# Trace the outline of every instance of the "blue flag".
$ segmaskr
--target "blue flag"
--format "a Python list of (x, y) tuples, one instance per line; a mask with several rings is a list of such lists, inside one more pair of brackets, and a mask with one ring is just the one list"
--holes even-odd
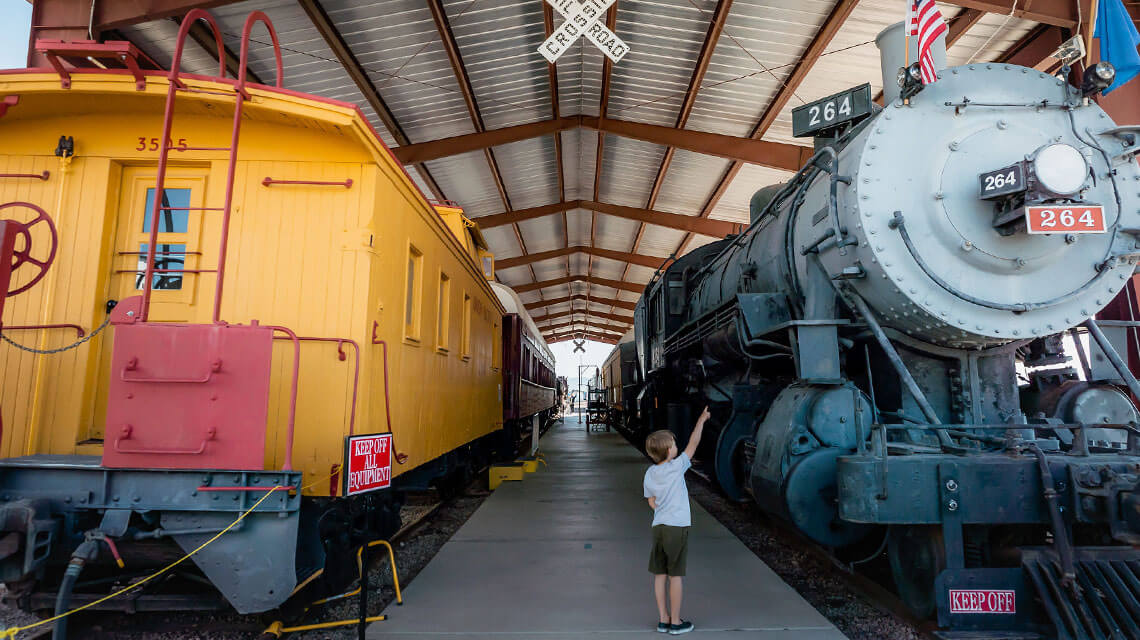
[(1116, 80), (1102, 93), (1107, 94), (1125, 84), (1140, 72), (1140, 54), (1137, 49), (1140, 44), (1140, 37), (1130, 15), (1120, 0), (1100, 0), (1094, 36), (1100, 40), (1100, 59), (1110, 62), (1116, 68)]

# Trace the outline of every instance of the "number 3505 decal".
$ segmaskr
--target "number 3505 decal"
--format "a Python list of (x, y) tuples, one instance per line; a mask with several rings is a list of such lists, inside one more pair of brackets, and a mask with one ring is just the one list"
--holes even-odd
[[(136, 151), (158, 151), (160, 146), (160, 140), (157, 136), (148, 138), (143, 136), (138, 136), (135, 148)], [(170, 139), (167, 140), (167, 147), (184, 149), (189, 146), (185, 138), (179, 138), (176, 142)]]

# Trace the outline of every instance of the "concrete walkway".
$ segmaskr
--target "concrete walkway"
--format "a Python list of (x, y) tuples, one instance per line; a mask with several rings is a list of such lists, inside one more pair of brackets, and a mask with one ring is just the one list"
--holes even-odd
[[(540, 444), (549, 464), (520, 482), (507, 482), (494, 492), (404, 591), (404, 606), (388, 606), (389, 620), (371, 625), (368, 639), (447, 640), (466, 638), (540, 638), (546, 640), (663, 638), (654, 631), (657, 620), (648, 563), (651, 513), (640, 491), (647, 460), (618, 434), (587, 434), (573, 416), (551, 428)], [(684, 583), (683, 617), (696, 623), (696, 634), (735, 639), (841, 640), (845, 637), (700, 506), (693, 502), (687, 577)]]

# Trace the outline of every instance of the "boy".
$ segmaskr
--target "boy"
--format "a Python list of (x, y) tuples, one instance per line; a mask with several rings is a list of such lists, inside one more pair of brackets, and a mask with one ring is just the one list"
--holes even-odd
[[(644, 495), (655, 514), (652, 523), (653, 541), (648, 570), (654, 575), (654, 587), (659, 616), (658, 632), (676, 635), (691, 632), (694, 628), (694, 623), (680, 619), (680, 609), (682, 598), (682, 578), (685, 573), (688, 531), (691, 524), (689, 498), (684, 477), (701, 438), (704, 424), (709, 417), (707, 406), (698, 419), (684, 451), (679, 456), (675, 437), (671, 432), (663, 430), (651, 433), (646, 440), (646, 451), (655, 464), (647, 470), (643, 481)], [(666, 581), (668, 581), (671, 608), (666, 608)]]

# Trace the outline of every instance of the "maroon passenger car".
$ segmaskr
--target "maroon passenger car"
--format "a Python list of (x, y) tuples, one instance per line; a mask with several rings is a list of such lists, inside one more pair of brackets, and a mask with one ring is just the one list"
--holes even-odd
[(516, 293), (506, 286), (496, 283), (490, 284), (507, 312), (503, 319), (503, 394), (504, 428), (520, 438), (531, 432), (533, 420), (537, 416), (540, 429), (544, 427), (558, 411), (557, 384), (554, 356)]

